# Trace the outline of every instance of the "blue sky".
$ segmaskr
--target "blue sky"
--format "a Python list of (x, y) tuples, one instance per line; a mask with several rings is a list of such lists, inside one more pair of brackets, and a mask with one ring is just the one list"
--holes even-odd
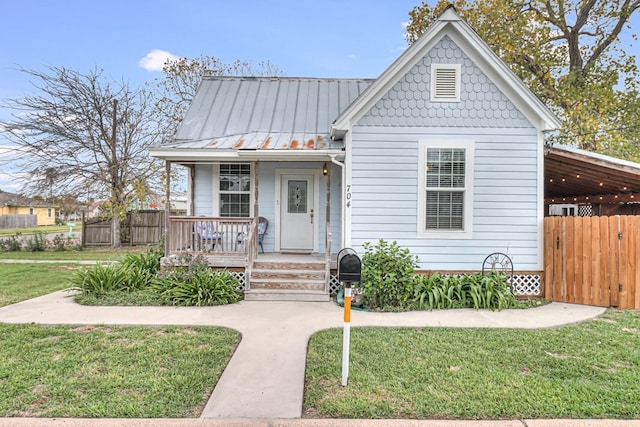
[[(286, 76), (305, 77), (376, 77), (397, 58), (407, 45), (403, 35), (409, 11), (422, 0), (279, 0), (259, 1), (227, 0), (111, 0), (107, 1), (75, 0), (4, 0), (0, 5), (0, 98), (19, 98), (33, 92), (28, 80), (17, 68), (43, 70), (49, 66), (61, 66), (85, 73), (95, 67), (105, 69), (105, 75), (116, 80), (123, 79), (136, 86), (163, 76), (159, 69), (169, 53), (177, 57), (195, 58), (203, 55), (213, 55), (227, 63), (239, 59), (253, 62), (268, 61), (282, 70)], [(15, 191), (19, 188), (17, 175), (7, 175), (11, 165), (0, 161), (0, 190)], [(9, 111), (0, 109), (0, 121), (10, 119)], [(632, 24), (637, 28), (640, 22), (637, 14)], [(0, 160), (3, 156), (2, 147), (4, 141), (0, 140)]]

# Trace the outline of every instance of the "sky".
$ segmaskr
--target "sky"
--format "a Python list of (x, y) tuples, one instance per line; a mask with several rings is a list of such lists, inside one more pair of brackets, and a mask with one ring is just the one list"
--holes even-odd
[[(162, 77), (161, 66), (168, 57), (196, 58), (202, 55), (214, 56), (225, 62), (240, 60), (251, 61), (254, 65), (267, 60), (290, 77), (376, 78), (408, 47), (404, 35), (409, 11), (423, 0), (114, 0), (104, 1), (82, 0), (1, 0), (0, 8), (0, 99), (19, 98), (35, 93), (27, 77), (19, 68), (44, 71), (49, 67), (63, 67), (86, 73), (95, 68), (104, 69), (104, 75), (111, 80), (125, 80), (135, 87)], [(6, 142), (0, 138), (0, 190), (18, 192), (21, 183), (18, 175), (7, 160)], [(0, 122), (10, 119), (11, 111), (0, 109)], [(640, 28), (640, 20), (637, 13), (631, 26)]]

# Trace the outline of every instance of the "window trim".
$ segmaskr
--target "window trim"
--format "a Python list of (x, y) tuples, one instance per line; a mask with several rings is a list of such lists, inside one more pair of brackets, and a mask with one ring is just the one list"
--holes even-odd
[[(431, 102), (460, 102), (461, 82), (461, 64), (431, 64), (431, 74), (430, 97)], [(439, 70), (453, 70), (455, 73), (454, 87), (455, 93), (455, 97), (445, 97), (436, 95), (437, 80), (436, 78)]]
[[(473, 210), (475, 143), (473, 140), (461, 140), (431, 139), (419, 141), (418, 183), (417, 236), (423, 238), (452, 239), (471, 239), (473, 234)], [(465, 149), (465, 177), (463, 217), (463, 230), (427, 230), (426, 227), (426, 157), (428, 148), (460, 148)]]
[[(221, 162), (216, 165), (216, 170), (214, 170), (214, 177), (216, 177), (214, 184), (214, 191), (216, 195), (214, 198), (215, 207), (214, 212), (217, 212), (217, 217), (222, 217), (221, 208), (222, 204), (221, 199), (222, 194), (249, 194), (249, 214), (248, 219), (254, 215), (253, 210), (254, 180), (254, 171), (253, 162)], [(221, 168), (222, 164), (227, 165), (235, 164), (242, 165), (249, 165), (249, 170), (250, 184), (249, 191), (227, 191), (229, 190), (222, 191), (220, 188)]]

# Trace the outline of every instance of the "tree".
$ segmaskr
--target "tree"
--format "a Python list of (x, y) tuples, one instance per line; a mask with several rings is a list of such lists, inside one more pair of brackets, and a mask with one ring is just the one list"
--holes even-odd
[(45, 72), (21, 69), (32, 78), (31, 82), (37, 93), (20, 99), (9, 99), (2, 103), (4, 107), (17, 111), (9, 122), (3, 123), (6, 138), (15, 145), (23, 171), (29, 171), (30, 180), (25, 191), (59, 198), (71, 194), (106, 200), (106, 211), (112, 222), (112, 247), (120, 246), (120, 221), (126, 213), (129, 196), (140, 188), (146, 188), (161, 175), (160, 164), (148, 155), (147, 147), (159, 141), (160, 135), (158, 124), (154, 121), (152, 100), (147, 90), (133, 89), (125, 82), (108, 82), (99, 70), (95, 69), (85, 74), (62, 67), (51, 67)]
[(232, 63), (226, 63), (215, 57), (204, 55), (195, 59), (182, 58), (167, 61), (163, 68), (164, 79), (156, 81), (158, 97), (156, 108), (161, 120), (165, 125), (164, 133), (167, 138), (174, 135), (190, 104), (204, 75), (227, 76), (280, 76), (283, 72), (269, 62), (260, 62), (256, 69), (251, 62), (238, 60)]
[[(621, 46), (619, 36), (629, 25), (629, 17), (640, 8), (640, 0), (474, 0), (457, 0), (452, 2), (461, 15), (489, 45), (534, 92), (553, 109), (564, 124), (556, 138), (564, 143), (572, 144), (577, 143), (581, 148), (613, 154), (626, 153), (636, 159), (640, 159), (637, 127), (640, 99), (639, 73), (633, 55), (627, 54)], [(424, 2), (409, 12), (410, 20), (406, 35), (408, 42), (414, 42), (451, 2), (447, 0), (439, 0), (433, 8)]]

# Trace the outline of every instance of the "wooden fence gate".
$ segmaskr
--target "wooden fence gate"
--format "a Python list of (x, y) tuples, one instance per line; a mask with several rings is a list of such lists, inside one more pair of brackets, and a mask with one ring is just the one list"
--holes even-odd
[(544, 251), (545, 285), (545, 298), (552, 301), (624, 308), (640, 308), (640, 263), (636, 261), (640, 255), (640, 216), (602, 216), (598, 217), (548, 217), (544, 219), (545, 247)]

